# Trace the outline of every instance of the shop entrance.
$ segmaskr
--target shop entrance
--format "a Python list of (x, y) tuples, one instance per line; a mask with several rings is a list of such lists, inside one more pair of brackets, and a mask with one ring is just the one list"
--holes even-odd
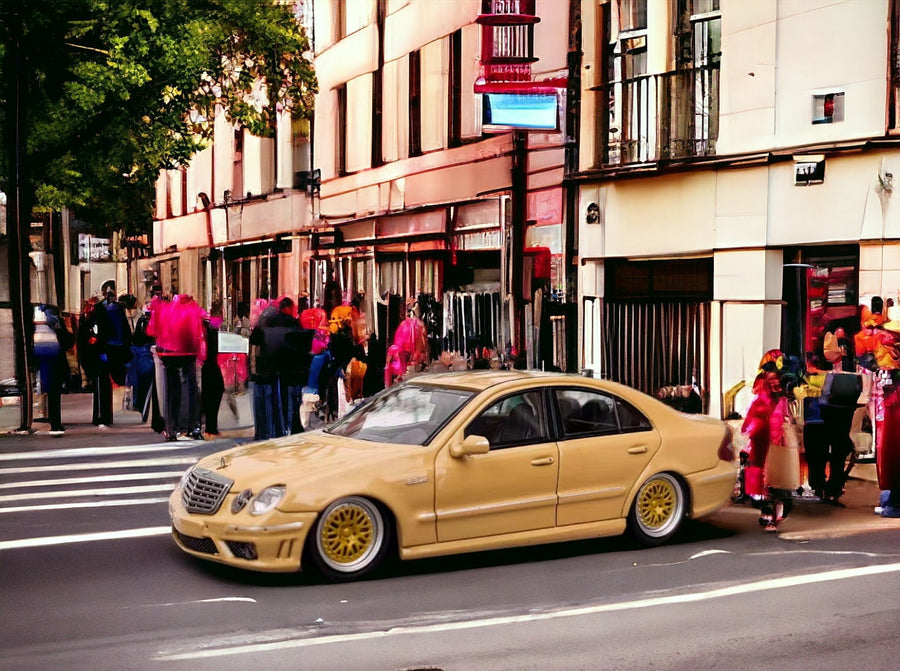
[(607, 262), (605, 299), (601, 312), (601, 326), (605, 341), (601, 356), (603, 376), (659, 397), (661, 390), (677, 389), (674, 393), (689, 394), (692, 389), (700, 398), (704, 413), (708, 405), (710, 329), (713, 271), (712, 258), (686, 260), (640, 261), (614, 260)]

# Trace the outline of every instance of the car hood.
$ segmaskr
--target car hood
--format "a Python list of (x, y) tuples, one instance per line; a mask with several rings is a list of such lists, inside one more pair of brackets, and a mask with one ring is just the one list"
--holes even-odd
[(390, 461), (400, 451), (423, 449), (416, 446), (371, 442), (336, 436), (318, 431), (290, 436), (274, 440), (248, 444), (211, 455), (199, 461), (197, 465), (215, 472), (234, 480), (236, 488), (255, 488), (298, 482), (310, 483), (326, 478), (330, 480), (343, 473), (370, 469), (376, 464)]

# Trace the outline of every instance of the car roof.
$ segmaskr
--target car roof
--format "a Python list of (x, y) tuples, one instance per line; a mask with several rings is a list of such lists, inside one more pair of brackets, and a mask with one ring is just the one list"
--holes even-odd
[(424, 384), (480, 391), (496, 385), (511, 382), (530, 380), (543, 383), (572, 381), (579, 380), (583, 383), (587, 380), (580, 375), (528, 370), (478, 370), (418, 375), (409, 380), (409, 384)]

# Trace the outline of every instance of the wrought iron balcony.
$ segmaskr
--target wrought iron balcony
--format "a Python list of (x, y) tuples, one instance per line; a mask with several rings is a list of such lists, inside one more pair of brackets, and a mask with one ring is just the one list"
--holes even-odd
[(644, 75), (595, 87), (598, 95), (598, 157), (602, 167), (624, 166), (632, 164), (715, 154), (718, 131), (719, 97), (719, 64), (679, 70), (655, 75)]

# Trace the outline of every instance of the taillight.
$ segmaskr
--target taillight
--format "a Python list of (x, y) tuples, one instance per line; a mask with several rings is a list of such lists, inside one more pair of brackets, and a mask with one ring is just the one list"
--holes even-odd
[(726, 432), (720, 445), (717, 452), (718, 458), (722, 461), (733, 462), (734, 460), (733, 432), (731, 426), (725, 425)]

